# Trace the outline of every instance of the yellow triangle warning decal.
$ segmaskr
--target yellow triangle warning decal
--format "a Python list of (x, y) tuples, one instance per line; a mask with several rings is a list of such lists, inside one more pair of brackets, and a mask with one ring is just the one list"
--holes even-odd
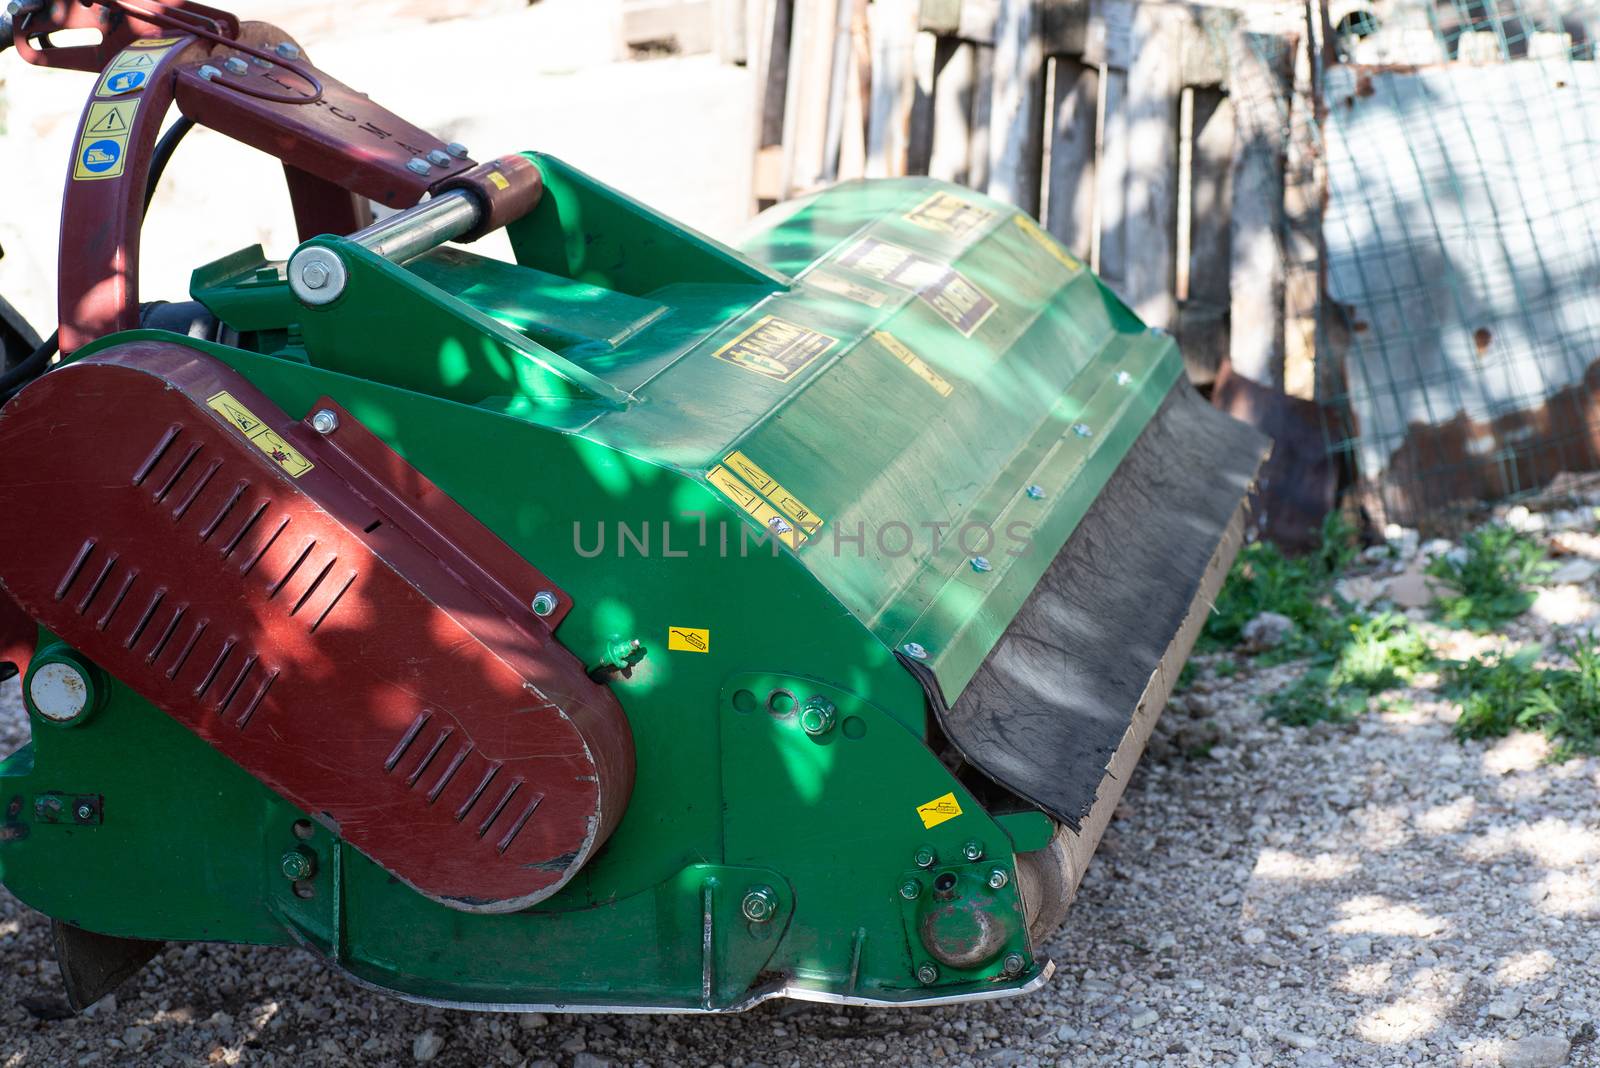
[(120, 64), (121, 69), (128, 69), (146, 67), (152, 66), (155, 62), (149, 54), (133, 54), (124, 56)]
[(119, 110), (109, 110), (90, 126), (87, 132), (95, 134), (113, 134), (126, 132), (128, 128), (127, 123)]

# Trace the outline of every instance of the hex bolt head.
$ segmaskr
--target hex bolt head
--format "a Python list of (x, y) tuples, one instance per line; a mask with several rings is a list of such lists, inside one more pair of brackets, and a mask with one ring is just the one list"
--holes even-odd
[(1071, 428), (1073, 433), (1081, 438), (1088, 438), (1093, 436), (1093, 429), (1085, 423), (1076, 423)]
[(338, 299), (348, 281), (348, 272), (341, 258), (331, 249), (319, 246), (303, 247), (290, 258), (287, 275), (291, 290), (296, 298), (306, 304), (315, 306), (328, 304)]
[(996, 890), (1004, 888), (1007, 884), (1009, 880), (1007, 873), (1003, 869), (995, 868), (991, 872), (988, 878), (987, 883), (990, 888)]
[(1026, 960), (1020, 953), (1010, 953), (1004, 958), (1002, 966), (1003, 973), (1007, 976), (1018, 976), (1026, 969)]
[(225, 60), (224, 65), (228, 72), (239, 75), (248, 73), (249, 69), (249, 64), (243, 59), (234, 55)]
[(906, 655), (913, 659), (919, 660), (923, 660), (927, 659), (929, 654), (925, 647), (918, 643), (914, 642), (908, 642), (903, 645), (902, 649)]
[(1035, 484), (1030, 484), (1025, 491), (1027, 498), (1034, 500), (1042, 500), (1046, 495), (1045, 491), (1042, 486)]
[(557, 595), (550, 591), (540, 591), (532, 598), (530, 605), (535, 614), (541, 617), (549, 616), (557, 608), (559, 601)]
[(914, 900), (920, 896), (922, 889), (920, 882), (915, 879), (909, 879), (900, 885), (899, 892), (901, 897), (907, 900)]
[(427, 175), (431, 172), (432, 166), (427, 160), (420, 157), (414, 157), (406, 163), (407, 169), (419, 175)]
[(1132, 375), (1126, 371), (1118, 371), (1115, 377), (1116, 384), (1120, 386), (1127, 386), (1131, 384), (1133, 380)]
[(982, 859), (985, 851), (982, 843), (976, 840), (970, 840), (963, 845), (963, 854), (968, 861), (976, 861)]
[(913, 862), (917, 867), (926, 869), (933, 867), (937, 860), (937, 854), (931, 846), (924, 845), (917, 848), (913, 856)]
[(929, 962), (921, 965), (917, 968), (916, 977), (922, 985), (931, 985), (939, 980), (939, 971), (936, 965)]
[(801, 728), (807, 734), (814, 737), (819, 737), (828, 733), (834, 727), (837, 716), (835, 706), (824, 697), (812, 697), (805, 702), (798, 717)]
[(746, 919), (753, 923), (764, 923), (773, 919), (778, 909), (778, 901), (775, 893), (770, 886), (755, 886), (746, 891), (741, 904), (741, 910)]
[(446, 151), (452, 156), (459, 159), (468, 157), (469, 152), (466, 146), (458, 142), (451, 142), (446, 147)]
[(981, 573), (986, 573), (992, 571), (993, 567), (991, 562), (986, 556), (976, 556), (971, 559), (970, 563), (974, 572)]
[(94, 809), (89, 803), (82, 803), (77, 806), (75, 810), (76, 819), (80, 822), (88, 822), (94, 817)]
[(330, 409), (323, 408), (316, 411), (311, 418), (311, 426), (317, 433), (325, 435), (333, 432), (339, 427), (338, 415)]
[(282, 42), (277, 45), (274, 50), (280, 57), (293, 61), (301, 58), (301, 51), (297, 46), (290, 42)]
[(200, 67), (198, 74), (200, 78), (207, 81), (211, 81), (221, 76), (222, 72), (218, 67), (207, 64)]
[(312, 878), (317, 870), (314, 856), (308, 852), (300, 849), (294, 849), (284, 854), (280, 863), (281, 873), (288, 881), (297, 882)]
[(443, 150), (436, 149), (431, 151), (427, 155), (428, 161), (437, 166), (442, 167), (448, 166), (451, 162), (451, 157)]

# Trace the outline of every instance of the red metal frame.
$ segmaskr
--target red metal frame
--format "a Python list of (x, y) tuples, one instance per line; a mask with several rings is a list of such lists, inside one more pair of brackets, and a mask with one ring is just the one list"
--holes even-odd
[[(265, 22), (240, 23), (231, 15), (184, 0), (140, 0), (145, 19), (134, 13), (130, 0), (95, 0), (95, 6), (57, 0), (48, 9), (19, 20), (13, 33), (18, 49), (29, 63), (101, 72), (78, 127), (64, 195), (58, 298), (61, 352), (69, 354), (90, 340), (139, 325), (138, 262), (144, 195), (160, 126), (174, 101), (187, 117), (282, 160), (301, 240), (319, 233), (349, 233), (368, 222), (367, 198), (402, 209), (446, 188), (468, 187), (485, 205), (484, 217), (500, 223), (529, 209), (541, 193), (537, 170), (517, 156), (484, 166), (450, 153), (449, 145), (300, 59), (278, 63), (263, 60), (285, 44), (299, 57), (299, 46), (287, 33)], [(100, 44), (41, 48), (34, 42), (52, 30), (86, 27), (102, 31)], [(481, 180), (486, 166), (503, 171), (503, 181)], [(411, 169), (419, 158), (429, 165), (422, 175)], [(182, 23), (195, 27), (191, 34), (170, 29)]]

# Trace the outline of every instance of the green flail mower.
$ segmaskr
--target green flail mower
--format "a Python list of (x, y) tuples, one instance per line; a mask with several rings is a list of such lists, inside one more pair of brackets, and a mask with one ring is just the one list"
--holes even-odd
[[(52, 918), (68, 994), (80, 1008), (115, 986), (170, 940), (310, 946), (357, 982), (421, 1002), (495, 1009), (733, 1011), (779, 996), (857, 1004), (929, 1004), (1025, 993), (1052, 974), (1043, 946), (1063, 916), (1237, 547), (1265, 439), (1206, 405), (1184, 380), (1179, 353), (1024, 214), (966, 190), (919, 178), (845, 184), (769, 212), (739, 249), (704, 238), (555, 159), (533, 152), (478, 161), (317, 70), (284, 31), (186, 2), (13, 3), (7, 38), (25, 60), (94, 74), (65, 181), (57, 332), (0, 374), (0, 664), (20, 675), (32, 742), (0, 763), (0, 875), (13, 895)], [(188, 302), (141, 301), (137, 253), (145, 203), (179, 139), (197, 121), (281, 159), (302, 241), (285, 262), (250, 247), (195, 270)], [(488, 259), (461, 246), (503, 229), (513, 260)], [(99, 44), (53, 45), (51, 32), (98, 29)], [(374, 224), (372, 201), (399, 210)]]

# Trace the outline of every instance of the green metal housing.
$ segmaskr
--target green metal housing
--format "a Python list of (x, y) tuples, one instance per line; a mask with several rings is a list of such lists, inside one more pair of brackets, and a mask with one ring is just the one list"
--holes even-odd
[[(316, 237), (349, 265), (346, 291), (326, 307), (299, 304), (276, 263), (252, 247), (195, 272), (192, 294), (239, 334), (236, 347), (181, 340), (235, 368), (297, 419), (328, 394), (574, 598), (556, 637), (588, 665), (602, 665), (637, 638), (645, 655), (613, 683), (640, 754), (631, 806), (604, 850), (555, 898), (521, 914), (468, 916), (418, 896), (113, 678), (97, 678), (94, 718), (70, 730), (34, 720), (33, 742), (0, 764), (0, 876), (28, 905), (86, 930), (136, 938), (311, 945), (359, 981), (422, 1000), (476, 1006), (729, 1009), (777, 995), (893, 1003), (1008, 994), (1043, 980), (1049, 965), (1029, 943), (1015, 857), (1048, 843), (1052, 820), (990, 788), (982, 801), (931, 750), (927, 699), (901, 657), (916, 658), (955, 701), (1182, 371), (1172, 339), (1144, 327), (1097, 279), (1024, 216), (971, 192), (921, 179), (846, 184), (768, 214), (737, 251), (690, 232), (552, 158), (532, 154), (547, 188), (535, 212), (508, 227), (514, 265), (450, 247), (398, 266), (341, 237)], [(998, 933), (969, 967), (948, 964), (974, 929), (935, 898), (935, 885), (951, 887)], [(44, 818), (45, 797), (99, 797), (93, 822)], [(84, 349), (80, 356), (140, 335), (123, 333)]]

